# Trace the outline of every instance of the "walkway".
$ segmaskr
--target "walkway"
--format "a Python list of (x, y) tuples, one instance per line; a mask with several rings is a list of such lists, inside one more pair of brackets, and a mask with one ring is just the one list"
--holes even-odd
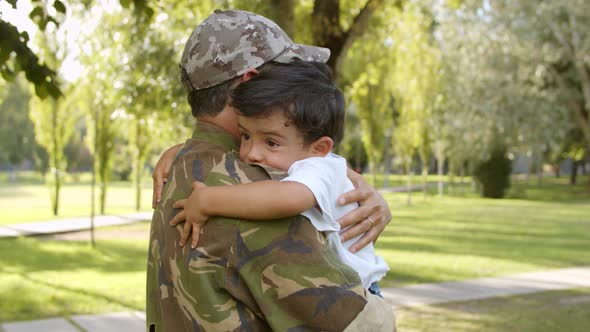
[[(590, 287), (590, 267), (577, 267), (536, 272), (500, 277), (433, 284), (421, 284), (395, 288), (383, 288), (382, 292), (386, 300), (397, 308), (440, 304), (449, 302), (473, 300), (495, 297), (525, 294), (537, 292), (584, 287)], [(73, 316), (68, 319), (60, 318), (25, 322), (5, 323), (0, 324), (0, 331), (7, 332), (43, 331), (48, 332), (75, 332), (80, 330), (90, 332), (115, 331), (138, 332), (145, 332), (145, 314), (138, 312), (123, 312), (110, 314)]]
[[(76, 218), (67, 218), (55, 219), (47, 221), (32, 222), (19, 224), (4, 225), (0, 225), (0, 238), (7, 237), (12, 237), (38, 235), (42, 235), (80, 231), (90, 229), (91, 225), (89, 217), (78, 217)], [(120, 216), (113, 215), (96, 216), (94, 222), (95, 227), (113, 226), (133, 223), (152, 219), (152, 212), (139, 212)]]

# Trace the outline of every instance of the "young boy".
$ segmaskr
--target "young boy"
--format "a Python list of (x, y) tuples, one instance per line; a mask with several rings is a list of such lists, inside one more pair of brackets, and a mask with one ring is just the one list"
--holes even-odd
[[(232, 106), (237, 109), (241, 136), (240, 159), (249, 163), (261, 165), (288, 172), (288, 176), (280, 181), (264, 181), (240, 185), (219, 187), (207, 187), (203, 184), (195, 185), (198, 192), (187, 200), (177, 202), (174, 206), (184, 208), (187, 221), (200, 230), (210, 216), (223, 216), (250, 219), (273, 219), (301, 214), (307, 217), (316, 229), (325, 233), (328, 245), (335, 248), (339, 258), (357, 271), (365, 288), (378, 295), (379, 289), (376, 283), (387, 273), (388, 267), (384, 260), (376, 255), (373, 245), (369, 245), (354, 254), (347, 249), (361, 236), (342, 243), (339, 236), (340, 226), (336, 219), (355, 209), (356, 204), (339, 206), (336, 200), (342, 193), (355, 189), (347, 176), (346, 159), (331, 153), (332, 147), (342, 139), (344, 123), (344, 98), (332, 81), (331, 69), (325, 64), (297, 61), (289, 65), (275, 65), (260, 72), (258, 76), (237, 86), (232, 94)], [(198, 240), (193, 235), (193, 249)], [(177, 224), (179, 220), (175, 219), (171, 224)], [(230, 205), (223, 204), (228, 201), (234, 203)]]

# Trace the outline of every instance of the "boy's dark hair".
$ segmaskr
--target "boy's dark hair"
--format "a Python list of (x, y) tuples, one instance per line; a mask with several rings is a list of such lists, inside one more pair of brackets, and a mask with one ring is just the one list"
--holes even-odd
[(309, 144), (324, 136), (329, 136), (336, 144), (342, 139), (344, 128), (345, 102), (342, 93), (338, 90), (333, 81), (332, 71), (328, 65), (318, 62), (308, 62), (297, 60), (288, 64), (277, 63), (271, 67), (261, 69), (258, 76), (237, 86), (232, 93), (232, 104), (240, 114), (246, 117), (265, 117), (277, 107), (283, 111), (288, 119), (303, 135), (305, 145)]
[[(187, 97), (188, 102), (191, 108), (191, 112), (194, 117), (203, 116), (216, 116), (222, 111), (232, 93), (234, 82), (236, 81), (237, 77), (236, 78), (230, 79), (214, 86), (208, 88), (196, 90), (189, 93)], [(257, 70), (264, 70), (264, 68), (270, 68), (276, 63), (271, 61), (260, 66)], [(181, 67), (181, 80), (188, 75), (185, 69)]]

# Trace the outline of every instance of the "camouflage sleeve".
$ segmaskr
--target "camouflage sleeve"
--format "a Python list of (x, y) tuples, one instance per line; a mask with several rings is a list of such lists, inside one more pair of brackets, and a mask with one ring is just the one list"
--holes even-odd
[(396, 321), (392, 305), (387, 303), (381, 298), (367, 292), (366, 297), (367, 299), (367, 303), (363, 309), (348, 326), (344, 330), (344, 332), (371, 331), (396, 331)]
[[(244, 304), (250, 312), (266, 322), (275, 331), (305, 331), (310, 330), (343, 331), (350, 325), (358, 326), (362, 325), (372, 331), (393, 331), (392, 324), (382, 323), (393, 320), (392, 308), (380, 299), (367, 297), (356, 272), (336, 258), (335, 251), (328, 246), (324, 234), (317, 231), (305, 217), (297, 216), (271, 222), (265, 221), (238, 221), (236, 233), (232, 233), (230, 254), (227, 263), (224, 288), (240, 303)], [(246, 182), (256, 177), (248, 177), (251, 167), (236, 160), (231, 163), (235, 174), (241, 174), (239, 182), (225, 171), (219, 172), (213, 170), (206, 180), (207, 185), (219, 185)], [(241, 320), (242, 327), (246, 327), (248, 320)], [(372, 319), (379, 316), (379, 322)]]

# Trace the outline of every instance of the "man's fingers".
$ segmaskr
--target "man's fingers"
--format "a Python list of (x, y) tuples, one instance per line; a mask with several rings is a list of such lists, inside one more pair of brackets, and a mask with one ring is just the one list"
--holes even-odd
[(173, 217), (174, 218), (170, 221), (170, 225), (172, 226), (175, 226), (181, 223), (186, 220), (185, 211), (183, 211), (185, 210), (181, 211)]
[(189, 222), (188, 222), (184, 224), (183, 229), (179, 243), (179, 244), (183, 248), (186, 243), (191, 233), (192, 228), (192, 224)]
[(372, 226), (370, 222), (366, 218), (360, 222), (356, 223), (352, 226), (344, 231), (340, 233), (340, 237), (343, 242), (347, 241), (360, 235), (365, 233), (365, 232), (369, 231)]
[(367, 232), (366, 232), (364, 236), (363, 236), (356, 242), (354, 244), (350, 246), (349, 251), (353, 253), (355, 253), (359, 250), (372, 243), (375, 241), (379, 233), (375, 231), (371, 230)]
[(356, 190), (349, 191), (341, 195), (338, 199), (338, 204), (340, 205), (344, 205), (355, 202), (360, 202), (365, 200), (369, 196), (369, 192), (365, 190), (358, 189), (354, 189)]
[(341, 229), (357, 224), (360, 220), (365, 219), (368, 214), (365, 209), (362, 209), (362, 207), (359, 207), (345, 215), (339, 219), (337, 220), (341, 227)]
[(192, 243), (191, 248), (194, 249), (196, 248), (199, 240), (201, 229), (201, 227), (197, 225), (193, 225), (192, 234)]

